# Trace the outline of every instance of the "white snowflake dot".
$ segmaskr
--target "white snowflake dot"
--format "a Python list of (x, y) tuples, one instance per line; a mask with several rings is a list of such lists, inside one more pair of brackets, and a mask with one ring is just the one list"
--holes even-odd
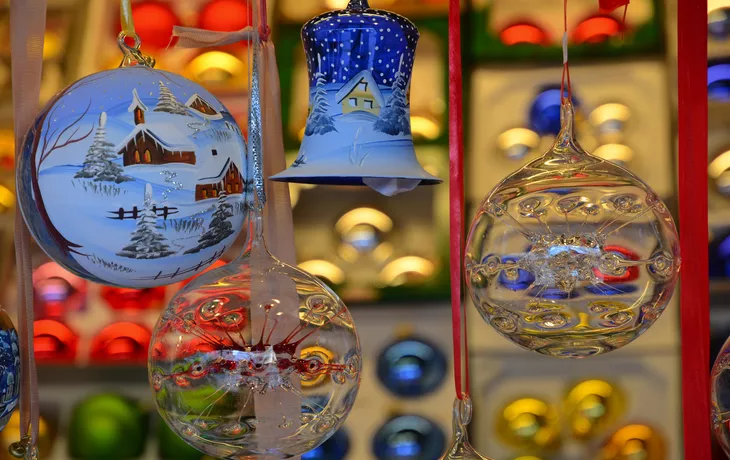
[(391, 32), (391, 29), (389, 28), (387, 28), (387, 32)]

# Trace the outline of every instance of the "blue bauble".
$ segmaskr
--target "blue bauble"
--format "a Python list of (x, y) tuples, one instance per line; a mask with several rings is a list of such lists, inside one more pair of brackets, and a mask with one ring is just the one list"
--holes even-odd
[(0, 310), (0, 432), (4, 429), (17, 406), (19, 401), (20, 381), (20, 361), (18, 335), (10, 319), (4, 310)]
[(49, 256), (69, 271), (94, 282), (132, 288), (146, 288), (178, 282), (200, 273), (219, 258), (234, 242), (243, 224), (248, 173), (245, 142), (238, 126), (223, 104), (199, 85), (177, 75), (144, 67), (130, 67), (101, 72), (82, 79), (57, 94), (41, 112), (26, 137), (17, 170), (18, 197), (24, 218), (37, 242)]

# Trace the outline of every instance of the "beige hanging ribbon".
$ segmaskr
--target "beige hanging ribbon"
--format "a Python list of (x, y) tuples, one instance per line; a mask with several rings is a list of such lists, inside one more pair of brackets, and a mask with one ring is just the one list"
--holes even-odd
[(247, 27), (238, 31), (230, 32), (220, 32), (180, 26), (174, 26), (173, 31), (172, 38), (179, 38), (174, 47), (181, 48), (199, 48), (223, 46), (245, 41), (251, 41), (257, 37), (255, 29), (251, 27)]
[[(264, 169), (265, 177), (269, 177), (282, 171), (286, 168), (285, 152), (283, 141), (280, 88), (280, 83), (274, 45), (269, 41), (262, 43), (262, 73), (261, 77), (262, 95), (262, 109), (264, 141)], [(264, 211), (266, 239), (273, 254), (282, 261), (291, 265), (296, 265), (296, 256), (292, 210), (288, 183), (266, 180), (267, 205)]]
[[(285, 169), (286, 165), (282, 125), (279, 75), (276, 62), (274, 45), (268, 40), (255, 44), (260, 46), (259, 77), (262, 116), (264, 177), (268, 177)], [(294, 435), (300, 427), (301, 406), (300, 383), (294, 378), (295, 393), (287, 390), (254, 395), (257, 421), (257, 446), (262, 451), (275, 450), (279, 438)], [(293, 219), (288, 184), (265, 180), (265, 193), (267, 198), (264, 214), (265, 239), (269, 250), (278, 259), (291, 265), (296, 265)], [(254, 276), (252, 280), (252, 304), (258, 303), (257, 299), (278, 298), (280, 302), (278, 311), (284, 313), (283, 318), (270, 336), (270, 344), (280, 341), (299, 324), (297, 289), (290, 278), (281, 276), (274, 279)], [(234, 32), (216, 32), (175, 26), (173, 36), (179, 39), (175, 46), (183, 48), (198, 48), (231, 44), (242, 41), (256, 42), (260, 38), (255, 28), (250, 27)], [(251, 312), (252, 330), (260, 330), (265, 320), (264, 309), (253, 308)], [(251, 263), (261, 265), (267, 258), (260, 259), (254, 250)], [(260, 458), (269, 458), (263, 454)]]
[[(10, 13), (12, 84), (13, 94), (15, 148), (17, 159), (22, 150), (24, 136), (33, 123), (38, 111), (41, 80), (42, 62), (47, 6), (46, 0), (11, 0)], [(33, 295), (30, 235), (16, 203), (15, 232), (18, 296), (18, 315), (21, 361), (20, 433), (24, 440), (14, 446), (16, 455), (23, 451), (17, 448), (25, 448), (25, 459), (37, 458), (35, 446), (38, 435), (39, 399), (33, 344)]]

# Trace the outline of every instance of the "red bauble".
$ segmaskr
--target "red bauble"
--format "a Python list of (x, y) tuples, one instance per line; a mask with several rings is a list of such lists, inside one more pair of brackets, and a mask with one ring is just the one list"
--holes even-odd
[(204, 6), (200, 13), (198, 27), (207, 30), (228, 32), (241, 30), (250, 24), (250, 13), (246, 0), (213, 0)]

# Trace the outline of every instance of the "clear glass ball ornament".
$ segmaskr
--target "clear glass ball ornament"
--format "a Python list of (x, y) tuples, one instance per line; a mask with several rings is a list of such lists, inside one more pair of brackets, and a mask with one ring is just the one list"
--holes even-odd
[(717, 357), (711, 373), (711, 408), (713, 429), (717, 440), (726, 454), (730, 457), (730, 339), (727, 340)]
[(188, 443), (208, 455), (221, 459), (287, 458), (305, 453), (319, 446), (340, 428), (352, 408), (359, 386), (361, 366), (361, 348), (351, 315), (341, 300), (319, 280), (306, 272), (277, 260), (265, 248), (260, 211), (252, 216), (253, 236), (242, 256), (225, 266), (201, 275), (178, 293), (160, 318), (154, 332), (149, 358), (149, 378), (159, 412), (172, 430)]
[(573, 105), (567, 100), (562, 107), (562, 129), (553, 146), (545, 155), (525, 166), (501, 182), (480, 205), (468, 238), (465, 259), (466, 278), (472, 300), (484, 319), (502, 335), (522, 347), (550, 356), (576, 358), (606, 353), (629, 344), (654, 324), (671, 298), (678, 278), (680, 260), (678, 236), (672, 216), (663, 202), (651, 188), (627, 170), (585, 152), (575, 141)]

